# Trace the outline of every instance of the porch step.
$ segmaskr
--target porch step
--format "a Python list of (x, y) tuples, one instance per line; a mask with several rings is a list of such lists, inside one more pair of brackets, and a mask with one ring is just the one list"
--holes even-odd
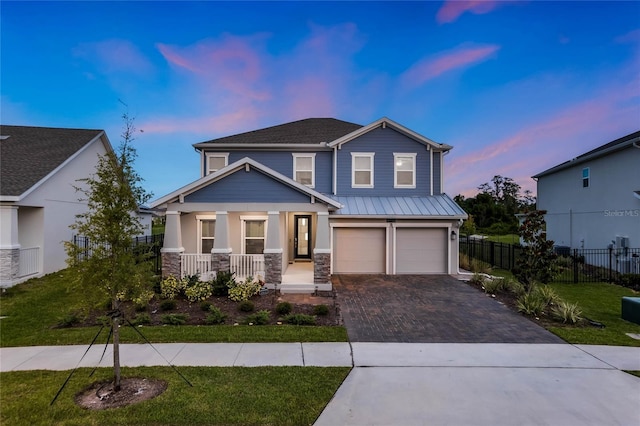
[(279, 288), (281, 294), (310, 294), (314, 293), (316, 288), (315, 284), (309, 284), (281, 284)]

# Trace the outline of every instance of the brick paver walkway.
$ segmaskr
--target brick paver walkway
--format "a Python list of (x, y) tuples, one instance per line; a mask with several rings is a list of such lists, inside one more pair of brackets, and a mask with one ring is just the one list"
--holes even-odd
[(351, 341), (360, 342), (462, 343), (564, 343), (561, 339), (491, 298), (452, 277), (445, 275), (430, 276), (406, 275), (393, 276), (373, 275), (335, 275), (332, 280), (337, 296), (337, 300)]

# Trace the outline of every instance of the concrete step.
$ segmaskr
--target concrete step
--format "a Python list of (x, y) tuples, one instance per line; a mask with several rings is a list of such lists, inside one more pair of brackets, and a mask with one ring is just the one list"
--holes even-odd
[(279, 288), (281, 294), (311, 294), (315, 292), (315, 284), (281, 284)]

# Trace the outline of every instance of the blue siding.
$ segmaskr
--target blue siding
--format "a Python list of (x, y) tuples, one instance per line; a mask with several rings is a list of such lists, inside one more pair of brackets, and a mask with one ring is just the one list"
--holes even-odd
[[(227, 151), (221, 150), (221, 152), (229, 152), (229, 164), (248, 157), (292, 179), (293, 179), (293, 158), (292, 153), (303, 153), (300, 151), (251, 151), (247, 150), (237, 151)], [(329, 194), (332, 190), (332, 152), (327, 151), (316, 152), (315, 162), (315, 185), (314, 189), (319, 192)]]
[(442, 193), (442, 184), (441, 180), (442, 172), (441, 174), (442, 158), (442, 154), (439, 152), (434, 152), (433, 155), (433, 195), (438, 195)]
[(254, 169), (246, 172), (242, 169), (189, 195), (185, 196), (185, 202), (301, 202), (303, 203), (310, 202), (310, 197)]
[[(346, 143), (338, 150), (337, 177), (337, 196), (423, 196), (430, 195), (430, 156), (426, 146), (388, 127), (375, 129), (360, 137)], [(352, 152), (375, 152), (374, 163), (374, 188), (351, 188), (351, 178)], [(408, 189), (394, 188), (394, 153), (417, 153), (416, 160), (416, 189)]]

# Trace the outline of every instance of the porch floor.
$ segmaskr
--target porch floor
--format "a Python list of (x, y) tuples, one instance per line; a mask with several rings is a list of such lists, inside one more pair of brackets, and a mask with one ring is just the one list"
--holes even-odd
[(282, 286), (290, 285), (309, 284), (314, 284), (314, 262), (294, 262), (293, 264), (289, 264), (282, 277)]

